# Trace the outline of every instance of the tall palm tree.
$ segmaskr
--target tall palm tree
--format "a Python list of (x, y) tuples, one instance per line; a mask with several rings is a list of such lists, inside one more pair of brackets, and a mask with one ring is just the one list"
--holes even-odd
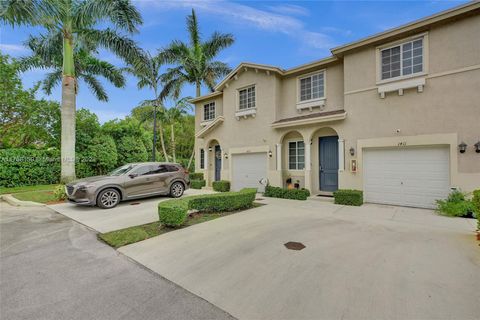
[[(222, 62), (214, 60), (220, 51), (232, 45), (234, 41), (233, 35), (214, 32), (208, 41), (202, 41), (195, 12), (192, 8), (192, 13), (186, 19), (190, 40), (188, 44), (178, 40), (173, 41), (170, 45), (159, 53), (160, 60), (165, 63), (174, 65), (174, 67), (168, 69), (162, 77), (164, 84), (164, 88), (159, 96), (163, 99), (168, 96), (177, 99), (180, 95), (183, 86), (187, 84), (193, 84), (196, 88), (196, 97), (201, 96), (201, 86), (205, 85), (213, 91), (216, 81), (228, 74), (231, 70), (228, 65)], [(190, 167), (194, 154), (193, 150), (188, 166)]]
[[(14, 26), (21, 25), (39, 26), (44, 28), (46, 33), (42, 34), (42, 48), (38, 51), (42, 53), (44, 61), (51, 61), (60, 44), (63, 50), (61, 58), (62, 68), (61, 147), (61, 181), (66, 182), (75, 178), (75, 118), (77, 78), (78, 74), (75, 68), (75, 53), (76, 47), (80, 47), (88, 53), (98, 48), (103, 48), (109, 50), (123, 59), (129, 64), (135, 65), (143, 59), (143, 53), (132, 40), (120, 32), (131, 34), (137, 31), (136, 27), (142, 23), (142, 19), (139, 13), (129, 0), (1, 0), (0, 4), (1, 20)], [(100, 29), (107, 23), (113, 27)]]
[[(152, 90), (154, 94), (154, 99), (149, 100), (145, 100), (140, 104), (143, 106), (153, 106), (153, 140), (152, 161), (155, 161), (157, 136), (157, 109), (160, 108), (162, 113), (164, 109), (159, 96), (161, 83), (161, 76), (160, 69), (162, 64), (158, 57), (152, 57), (148, 52), (144, 63), (125, 68), (126, 71), (134, 75), (138, 79), (137, 86), (139, 89), (148, 88)], [(161, 119), (159, 119), (160, 137), (162, 150), (165, 160), (168, 161), (168, 156), (164, 142), (163, 127)]]
[(175, 107), (172, 107), (166, 110), (165, 113), (166, 122), (170, 124), (171, 136), (171, 143), (172, 157), (174, 162), (176, 162), (176, 145), (174, 129), (175, 124), (182, 119), (183, 115), (187, 113), (187, 111), (191, 110), (192, 106), (189, 101), (193, 97), (185, 97), (175, 102)]

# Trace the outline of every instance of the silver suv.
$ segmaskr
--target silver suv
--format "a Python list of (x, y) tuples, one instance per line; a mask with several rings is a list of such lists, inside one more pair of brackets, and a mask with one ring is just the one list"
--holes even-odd
[(76, 204), (89, 205), (96, 205), (103, 209), (113, 208), (121, 201), (134, 199), (158, 195), (169, 195), (175, 198), (181, 197), (186, 189), (190, 187), (190, 181), (188, 173), (181, 165), (174, 163), (145, 162), (127, 164), (114, 170), (105, 176), (96, 176), (78, 180), (66, 185), (66, 191), (68, 199)]

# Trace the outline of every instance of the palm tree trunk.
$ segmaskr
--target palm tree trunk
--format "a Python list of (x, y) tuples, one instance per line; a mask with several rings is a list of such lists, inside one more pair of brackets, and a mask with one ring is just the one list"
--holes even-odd
[(76, 82), (73, 55), (73, 46), (72, 39), (64, 36), (63, 45), (63, 66), (62, 89), (61, 114), (61, 182), (66, 183), (75, 179), (75, 151), (76, 99)]
[[(197, 81), (196, 84), (196, 97), (200, 97), (201, 95), (201, 83)], [(192, 162), (194, 158), (195, 152), (195, 143), (194, 145), (191, 156), (189, 160), (187, 169), (190, 169)]]
[(159, 120), (159, 134), (161, 143), (162, 151), (164, 155), (165, 161), (168, 162), (169, 160), (169, 158), (166, 149), (164, 140), (163, 129), (163, 125), (161, 120)]
[(153, 137), (152, 156), (152, 161), (155, 162), (156, 160), (156, 151), (157, 133), (157, 107), (155, 103), (154, 108), (154, 112), (153, 131)]
[(173, 161), (176, 162), (176, 148), (174, 132), (174, 126), (175, 125), (171, 124), (171, 141)]

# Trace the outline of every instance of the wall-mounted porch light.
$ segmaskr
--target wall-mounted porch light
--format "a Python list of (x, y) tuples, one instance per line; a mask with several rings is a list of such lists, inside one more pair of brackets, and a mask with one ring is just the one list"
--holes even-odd
[(465, 153), (467, 146), (467, 144), (466, 143), (462, 141), (458, 146), (460, 154), (461, 153)]
[(210, 152), (212, 152), (212, 147), (209, 147), (208, 150)]
[(350, 155), (353, 156), (355, 155), (355, 150), (352, 146), (349, 150)]
[(271, 149), (268, 153), (268, 156), (271, 157), (272, 157), (272, 153)]
[(475, 151), (476, 153), (480, 153), (480, 141), (479, 141), (474, 145), (475, 147)]
[(224, 153), (225, 160), (226, 159), (228, 159), (228, 153)]

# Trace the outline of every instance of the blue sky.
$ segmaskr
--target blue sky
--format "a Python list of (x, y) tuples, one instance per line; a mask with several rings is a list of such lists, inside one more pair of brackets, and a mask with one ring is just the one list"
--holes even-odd
[[(185, 28), (185, 18), (193, 7), (197, 13), (203, 38), (207, 38), (215, 31), (232, 33), (236, 40), (233, 46), (223, 51), (218, 59), (227, 63), (233, 68), (242, 61), (270, 64), (284, 68), (288, 68), (328, 56), (330, 48), (350, 42), (464, 3), (465, 1), (329, 1), (182, 1), (138, 0), (134, 2), (141, 12), (144, 19), (144, 25), (140, 27), (140, 32), (133, 37), (143, 48), (153, 53), (169, 44), (173, 39), (188, 40)], [(147, 90), (137, 90), (134, 77), (129, 77), (125, 88), (119, 89), (108, 84), (104, 81), (110, 98), (109, 102), (99, 102), (82, 83), (77, 99), (77, 108), (88, 108), (97, 114), (101, 122), (123, 117), (142, 100), (152, 98), (152, 94)], [(7, 26), (0, 25), (0, 49), (4, 52), (16, 57), (28, 55), (28, 51), (22, 45), (30, 33), (38, 33), (39, 29), (22, 27), (13, 29)], [(22, 78), (25, 86), (30, 87), (37, 81), (43, 79), (44, 71), (33, 70), (23, 74)], [(116, 65), (122, 66), (122, 61), (110, 53), (102, 52), (101, 57)], [(47, 99), (60, 101), (61, 96), (59, 86)], [(186, 87), (182, 96), (194, 95), (193, 87)], [(39, 97), (45, 96), (40, 92)], [(208, 92), (204, 88), (202, 93)]]

